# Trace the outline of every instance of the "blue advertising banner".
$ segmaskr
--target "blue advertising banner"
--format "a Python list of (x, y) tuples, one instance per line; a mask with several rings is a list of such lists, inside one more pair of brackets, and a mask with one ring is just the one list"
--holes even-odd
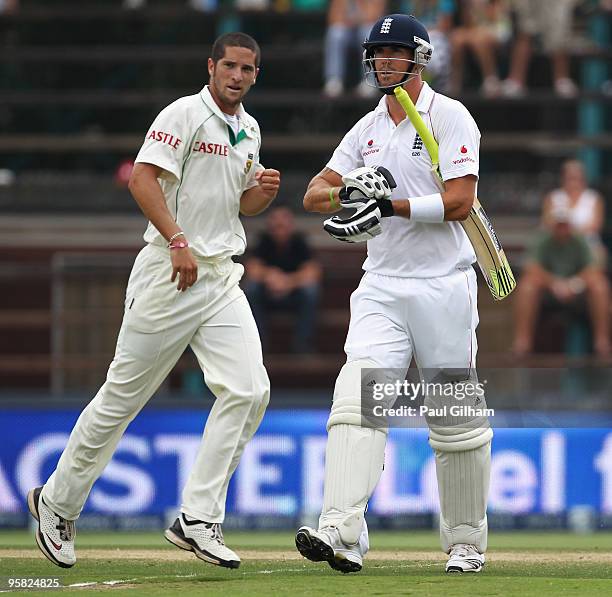
[[(489, 511), (517, 514), (564, 512), (575, 506), (586, 505), (601, 513), (612, 513), (612, 430), (599, 428), (543, 429), (507, 429), (494, 430)], [(248, 446), (230, 486), (227, 507), (228, 514), (293, 516), (318, 513), (322, 502), (327, 412), (316, 410), (271, 410), (266, 415), (258, 433)], [(195, 459), (207, 413), (199, 410), (148, 410), (144, 411), (133, 421), (119, 445), (115, 456), (92, 490), (85, 512), (124, 515), (162, 514), (180, 505), (181, 489)], [(0, 413), (3, 431), (0, 446), (0, 513), (26, 512), (25, 495), (30, 488), (43, 483), (53, 469), (78, 416), (78, 411), (6, 410)], [(436, 512), (438, 508), (434, 458), (424, 429), (391, 429), (386, 452), (385, 470), (369, 507), (372, 514), (385, 515)]]

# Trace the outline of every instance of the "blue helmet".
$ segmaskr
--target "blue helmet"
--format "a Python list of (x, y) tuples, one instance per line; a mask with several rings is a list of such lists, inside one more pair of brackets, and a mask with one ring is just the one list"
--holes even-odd
[(413, 65), (399, 84), (403, 84), (410, 77), (420, 73), (423, 68), (429, 63), (434, 49), (426, 29), (413, 15), (397, 14), (393, 14), (382, 17), (374, 24), (363, 44), (364, 50), (363, 63), (367, 83), (390, 93), (397, 84), (390, 87), (385, 87), (379, 83), (374, 63), (374, 48), (384, 46), (399, 46), (414, 49), (414, 59), (410, 61)]

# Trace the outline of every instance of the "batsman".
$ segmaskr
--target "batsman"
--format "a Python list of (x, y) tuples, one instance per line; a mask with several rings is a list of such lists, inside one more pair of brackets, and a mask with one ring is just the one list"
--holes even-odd
[[(463, 223), (477, 217), (474, 210), (479, 169), (480, 132), (473, 118), (461, 103), (435, 92), (421, 77), (434, 51), (425, 28), (414, 16), (393, 13), (377, 21), (363, 44), (366, 82), (384, 93), (376, 108), (358, 121), (342, 140), (325, 168), (312, 179), (304, 198), (305, 210), (331, 214), (347, 207), (357, 210), (349, 217), (331, 216), (323, 226), (333, 237), (346, 242), (368, 241), (362, 280), (350, 300), (351, 318), (345, 346), (347, 359), (336, 380), (332, 406), (327, 425), (324, 501), (318, 528), (301, 527), (296, 534), (296, 546), (302, 555), (312, 561), (327, 561), (332, 568), (344, 572), (360, 571), (369, 545), (364, 511), (382, 473), (388, 428), (367, 424), (362, 409), (364, 370), (379, 384), (405, 375), (413, 357), (420, 372), (439, 381), (457, 382), (457, 370), (467, 379), (474, 379), (477, 349), (476, 328), (478, 324), (476, 274), (472, 266), (481, 249), (487, 249), (502, 270), (505, 260), (501, 247), (490, 243), (479, 248), (469, 238)], [(486, 504), (489, 484), (492, 431), (487, 417), (459, 418), (438, 415), (426, 417), (435, 456), (440, 505), (440, 538), (443, 551), (449, 555), (445, 572), (480, 572), (484, 566), (487, 543)], [(398, 97), (405, 91), (417, 110), (410, 119)], [(496, 279), (489, 287), (501, 297), (512, 288), (500, 289)], [(432, 133), (439, 151), (434, 152), (426, 138)]]

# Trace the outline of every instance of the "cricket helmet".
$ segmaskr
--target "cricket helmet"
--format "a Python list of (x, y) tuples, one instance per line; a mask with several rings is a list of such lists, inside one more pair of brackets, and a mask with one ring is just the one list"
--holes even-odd
[[(362, 45), (364, 49), (363, 60), (364, 71), (367, 83), (382, 90), (386, 93), (392, 93), (395, 86), (402, 85), (410, 78), (419, 74), (431, 59), (434, 49), (426, 29), (413, 15), (397, 14), (392, 14), (383, 17), (376, 22)], [(406, 63), (405, 75), (399, 83), (387, 86), (380, 83), (374, 60), (374, 49), (383, 46), (399, 46), (414, 50), (414, 56), (412, 60), (400, 59), (389, 59), (393, 60), (400, 60)]]

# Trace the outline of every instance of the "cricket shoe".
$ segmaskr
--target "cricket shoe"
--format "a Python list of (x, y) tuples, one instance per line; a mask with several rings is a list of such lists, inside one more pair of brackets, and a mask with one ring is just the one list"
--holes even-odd
[(41, 495), (42, 487), (37, 487), (29, 491), (27, 498), (28, 506), (31, 514), (38, 522), (38, 527), (36, 533), (36, 541), (43, 554), (53, 563), (62, 568), (70, 568), (77, 562), (74, 550), (74, 541), (76, 530), (74, 521), (67, 520), (52, 511), (45, 503)]
[(467, 544), (457, 544), (452, 546), (446, 568), (446, 573), (461, 573), (468, 572), (477, 573), (481, 571), (485, 565), (485, 558), (484, 554), (479, 553), (475, 546)]
[(364, 550), (361, 539), (359, 543), (352, 545), (348, 545), (343, 542), (336, 527), (327, 527), (317, 530), (303, 525), (296, 533), (295, 542), (297, 548), (301, 555), (311, 561), (316, 562), (326, 561), (332, 569), (337, 570), (343, 573), (358, 572), (362, 569), (363, 557), (367, 551), (367, 546)]
[(179, 548), (194, 552), (197, 557), (212, 564), (229, 568), (238, 568), (240, 564), (240, 557), (225, 545), (220, 523), (210, 523), (198, 520), (190, 520), (182, 512), (172, 525), (165, 532), (165, 538)]

